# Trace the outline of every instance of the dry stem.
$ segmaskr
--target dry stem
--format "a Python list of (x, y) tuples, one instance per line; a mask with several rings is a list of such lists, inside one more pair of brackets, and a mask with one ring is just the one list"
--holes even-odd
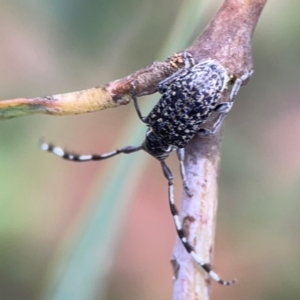
[(183, 65), (182, 56), (175, 53), (171, 58), (167, 59), (166, 62), (154, 62), (150, 65), (133, 73), (127, 77), (110, 82), (105, 86), (101, 86), (81, 91), (34, 98), (22, 98), (0, 101), (0, 119), (7, 119), (32, 114), (42, 113), (59, 116), (79, 114), (101, 110), (108, 108), (113, 108), (130, 103), (132, 91), (132, 86), (134, 86), (134, 95), (140, 96), (156, 92), (158, 83), (179, 69)]
[[(186, 153), (185, 166), (188, 174), (187, 183), (191, 189), (194, 196), (190, 198), (183, 192), (180, 216), (189, 239), (198, 254), (205, 262), (212, 264), (213, 257), (215, 226), (217, 202), (217, 180), (220, 157), (221, 134), (220, 132), (214, 136), (207, 138), (196, 137), (186, 146)], [(226, 0), (223, 5), (207, 27), (190, 48), (186, 49), (198, 60), (209, 58), (213, 58), (221, 62), (227, 69), (230, 75), (237, 77), (252, 69), (251, 46), (251, 38), (261, 12), (267, 0)], [(173, 300), (185, 300), (197, 299), (206, 300), (210, 298), (210, 285), (211, 279), (203, 271), (200, 277), (199, 268), (186, 253), (179, 239), (177, 239), (173, 255), (172, 264), (176, 266)], [(227, 101), (229, 96), (228, 92), (222, 96), (222, 101)], [(211, 126), (215, 115), (206, 124)], [(223, 278), (227, 280), (232, 278)]]

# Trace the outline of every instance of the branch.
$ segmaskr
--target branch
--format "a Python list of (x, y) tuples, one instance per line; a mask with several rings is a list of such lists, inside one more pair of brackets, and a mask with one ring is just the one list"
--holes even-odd
[(155, 62), (148, 66), (135, 72), (124, 78), (115, 80), (105, 85), (81, 91), (34, 98), (21, 98), (9, 100), (4, 100), (0, 101), (0, 119), (5, 119), (39, 113), (47, 114), (59, 116), (79, 114), (101, 110), (108, 108), (113, 108), (130, 103), (132, 92), (131, 88), (134, 84), (134, 96), (140, 96), (150, 94), (156, 92), (158, 83), (162, 80), (169, 76), (183, 66), (182, 56), (179, 54), (175, 54), (164, 62)]
[[(181, 220), (186, 234), (196, 253), (206, 262), (212, 265), (214, 245), (214, 241), (217, 201), (217, 180), (220, 157), (221, 131), (213, 136), (204, 138), (195, 137), (186, 147), (185, 167), (187, 172), (187, 183), (194, 197), (188, 197), (183, 191), (181, 206)], [(187, 51), (198, 61), (209, 57), (218, 60), (227, 69), (229, 74), (235, 78), (239, 77), (252, 69), (251, 44), (251, 38), (261, 12), (267, 0), (225, 0), (223, 5), (204, 31)], [(172, 264), (174, 268), (174, 285), (173, 300), (197, 299), (206, 300), (210, 298), (211, 286), (211, 280), (205, 272), (198, 267), (186, 252), (180, 240), (177, 238), (172, 260)], [(228, 101), (229, 93), (225, 92), (221, 101)], [(210, 127), (215, 120), (213, 115), (206, 124)]]

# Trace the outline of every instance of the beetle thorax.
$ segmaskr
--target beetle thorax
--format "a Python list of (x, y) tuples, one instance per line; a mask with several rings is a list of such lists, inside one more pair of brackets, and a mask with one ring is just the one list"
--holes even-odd
[(153, 132), (151, 128), (149, 128), (146, 133), (146, 136), (144, 141), (142, 145), (143, 149), (151, 155), (160, 160), (163, 160), (168, 157), (170, 153), (174, 150), (176, 150), (177, 147), (168, 144), (161, 138), (156, 134)]

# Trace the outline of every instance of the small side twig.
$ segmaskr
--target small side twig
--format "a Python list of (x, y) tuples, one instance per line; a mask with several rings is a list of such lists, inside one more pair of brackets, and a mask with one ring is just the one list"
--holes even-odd
[(158, 83), (176, 71), (184, 65), (181, 54), (175, 54), (164, 62), (154, 62), (150, 65), (135, 72), (126, 77), (112, 81), (105, 85), (85, 90), (80, 91), (41, 97), (31, 98), (22, 98), (0, 101), (0, 119), (6, 119), (33, 114), (47, 114), (57, 116), (72, 115), (98, 111), (108, 108), (113, 108), (130, 103), (132, 93), (132, 85), (136, 86), (134, 92), (135, 96), (140, 96), (150, 94), (156, 92)]

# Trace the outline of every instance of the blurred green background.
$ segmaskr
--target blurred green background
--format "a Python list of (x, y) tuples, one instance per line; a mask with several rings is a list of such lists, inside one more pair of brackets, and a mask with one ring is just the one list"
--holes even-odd
[[(167, 201), (167, 185), (158, 163), (142, 152), (97, 163), (77, 164), (63, 161), (38, 149), (37, 142), (42, 136), (68, 149), (83, 153), (108, 151), (127, 143), (139, 144), (141, 138), (138, 133), (135, 141), (131, 134), (132, 128), (144, 126), (138, 119), (132, 105), (85, 115), (62, 117), (39, 115), (1, 121), (0, 131), (0, 300), (73, 299), (72, 292), (64, 296), (58, 292), (57, 274), (64, 273), (63, 266), (74, 260), (80, 267), (72, 273), (74, 278), (69, 285), (76, 290), (78, 280), (86, 289), (86, 295), (78, 299), (144, 299), (171, 299), (172, 288), (170, 259), (175, 239), (175, 232)], [(300, 298), (300, 175), (300, 23), (299, 18), (300, 2), (296, 0), (267, 2), (254, 34), (253, 53), (255, 74), (247, 86), (240, 91), (234, 107), (226, 121), (222, 152), (215, 257), (216, 271), (226, 278), (236, 277), (240, 281), (234, 286), (226, 289), (214, 283), (212, 299), (255, 299), (272, 300)], [(41, 96), (86, 89), (124, 76), (155, 61), (174, 23), (175, 16), (183, 3), (179, 0), (89, 0), (85, 1), (73, 0), (0, 0), (0, 99)], [(89, 221), (108, 189), (111, 182), (112, 169), (127, 162), (126, 172), (112, 183), (116, 191), (123, 185), (121, 195), (108, 195), (119, 214), (113, 233), (118, 242), (104, 240), (96, 232), (110, 229), (109, 214), (100, 228), (96, 225), (87, 238), (98, 246), (85, 250), (85, 232), (92, 226)], [(199, 7), (203, 16), (191, 42), (214, 14), (223, 1), (202, 0)], [(81, 259), (91, 250), (90, 263), (96, 271), (93, 277), (76, 277), (85, 272), (80, 265)], [(176, 197), (181, 197), (177, 158), (173, 156), (168, 160), (176, 176)], [(108, 260), (97, 262), (97, 251), (107, 244), (111, 245)], [(145, 114), (145, 105), (154, 105), (157, 100), (140, 101)], [(124, 181), (131, 171), (135, 174), (134, 183)], [(130, 166), (135, 159), (141, 162), (131, 170)], [(97, 285), (92, 294), (89, 289), (91, 284)], [(182, 49), (172, 48), (169, 54)], [(79, 252), (76, 240), (81, 240)]]

